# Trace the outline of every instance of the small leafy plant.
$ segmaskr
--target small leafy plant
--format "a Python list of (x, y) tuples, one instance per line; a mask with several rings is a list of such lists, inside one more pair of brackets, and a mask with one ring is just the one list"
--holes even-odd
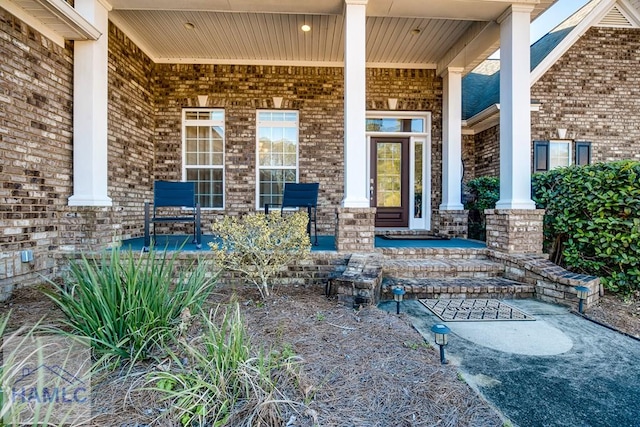
[(239, 273), (258, 288), (263, 298), (270, 296), (269, 280), (290, 263), (297, 260), (302, 260), (308, 256), (311, 246), (307, 230), (308, 217), (305, 212), (299, 211), (283, 217), (278, 211), (268, 215), (258, 214), (252, 214), (241, 217), (226, 217), (213, 224), (213, 233), (217, 236), (217, 240), (209, 244), (212, 251), (216, 264), (227, 270)]
[(182, 315), (186, 312), (194, 313), (199, 311), (215, 285), (215, 278), (210, 276), (201, 264), (179, 268), (176, 262), (177, 252), (170, 257), (166, 251), (159, 254), (153, 251), (139, 257), (128, 251), (123, 259), (119, 249), (114, 249), (94, 259), (84, 257), (70, 263), (70, 275), (62, 285), (51, 282), (55, 289), (46, 293), (61, 309), (66, 317), (66, 323), (74, 333), (88, 338), (98, 356), (113, 356), (134, 361), (146, 358), (151, 352), (160, 348), (178, 334)]

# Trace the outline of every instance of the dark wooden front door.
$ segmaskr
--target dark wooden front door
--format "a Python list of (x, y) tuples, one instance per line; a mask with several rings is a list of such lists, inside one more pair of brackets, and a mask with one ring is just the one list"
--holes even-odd
[(389, 138), (382, 137), (371, 139), (372, 143), (371, 152), (371, 200), (372, 206), (377, 208), (375, 223), (375, 227), (407, 227), (409, 215), (409, 138)]

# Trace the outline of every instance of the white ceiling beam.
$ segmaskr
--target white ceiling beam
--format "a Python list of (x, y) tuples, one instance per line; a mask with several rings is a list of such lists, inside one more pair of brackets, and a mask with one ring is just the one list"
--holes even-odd
[(500, 36), (500, 26), (494, 21), (488, 22), (475, 22), (444, 56), (438, 63), (437, 70), (438, 76), (451, 67), (464, 68), (463, 75), (469, 72), (499, 48)]

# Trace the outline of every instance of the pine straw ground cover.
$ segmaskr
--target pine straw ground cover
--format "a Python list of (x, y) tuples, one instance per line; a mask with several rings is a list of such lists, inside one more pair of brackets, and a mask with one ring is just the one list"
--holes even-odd
[[(282, 351), (292, 351), (301, 357), (299, 384), (295, 389), (282, 390), (291, 400), (301, 402), (300, 407), (282, 406), (281, 421), (272, 425), (292, 427), (323, 426), (383, 427), (408, 426), (502, 426), (504, 421), (457, 376), (455, 366), (440, 366), (436, 349), (425, 343), (404, 315), (397, 316), (371, 307), (356, 311), (324, 297), (320, 288), (280, 288), (267, 302), (262, 302), (257, 290), (250, 288), (238, 290), (218, 289), (210, 302), (212, 306), (229, 302), (236, 292), (254, 346), (262, 346)], [(115, 371), (93, 387), (95, 417), (94, 426), (140, 427), (150, 425), (179, 425), (161, 418), (163, 405), (154, 392), (134, 392), (149, 367), (139, 366), (127, 377)], [(10, 328), (33, 323), (44, 316), (47, 323), (55, 323), (62, 315), (48, 299), (44, 298), (36, 286), (17, 290), (11, 300), (0, 306), (1, 315), (12, 309)], [(600, 305), (586, 312), (631, 334), (638, 334), (640, 302), (626, 303), (614, 296), (607, 296)]]

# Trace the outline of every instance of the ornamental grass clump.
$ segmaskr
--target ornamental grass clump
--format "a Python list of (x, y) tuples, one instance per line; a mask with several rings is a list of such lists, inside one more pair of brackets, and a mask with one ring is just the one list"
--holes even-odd
[(300, 409), (305, 405), (287, 397), (287, 392), (295, 393), (299, 380), (300, 357), (284, 352), (266, 352), (262, 351), (252, 354), (250, 341), (237, 302), (224, 309), (218, 308), (200, 316), (199, 327), (200, 335), (189, 340), (180, 339), (176, 347), (169, 351), (169, 356), (157, 369), (147, 375), (147, 386), (142, 388), (160, 393), (167, 405), (166, 418), (158, 422), (178, 420), (182, 426), (228, 426), (283, 425), (289, 418), (283, 414)]
[(130, 251), (123, 258), (118, 248), (104, 253), (99, 257), (91, 259), (84, 256), (79, 260), (70, 262), (70, 274), (63, 285), (52, 283), (55, 289), (47, 294), (61, 309), (67, 318), (65, 322), (71, 329), (72, 333), (89, 338), (97, 356), (115, 357), (134, 361), (147, 358), (153, 351), (159, 350), (178, 335), (182, 315), (186, 312), (194, 313), (199, 311), (215, 285), (215, 277), (210, 276), (202, 265), (195, 262), (187, 266), (178, 266), (176, 262), (177, 251), (170, 257), (167, 252), (157, 253), (153, 251), (137, 257)]
[(307, 231), (308, 217), (306, 213), (301, 211), (283, 216), (277, 211), (268, 215), (258, 214), (252, 214), (241, 217), (227, 217), (213, 223), (213, 232), (218, 238), (209, 244), (217, 266), (229, 271), (240, 273), (244, 278), (258, 288), (263, 298), (270, 296), (270, 280), (280, 271), (290, 263), (306, 258), (310, 252), (311, 244)]

